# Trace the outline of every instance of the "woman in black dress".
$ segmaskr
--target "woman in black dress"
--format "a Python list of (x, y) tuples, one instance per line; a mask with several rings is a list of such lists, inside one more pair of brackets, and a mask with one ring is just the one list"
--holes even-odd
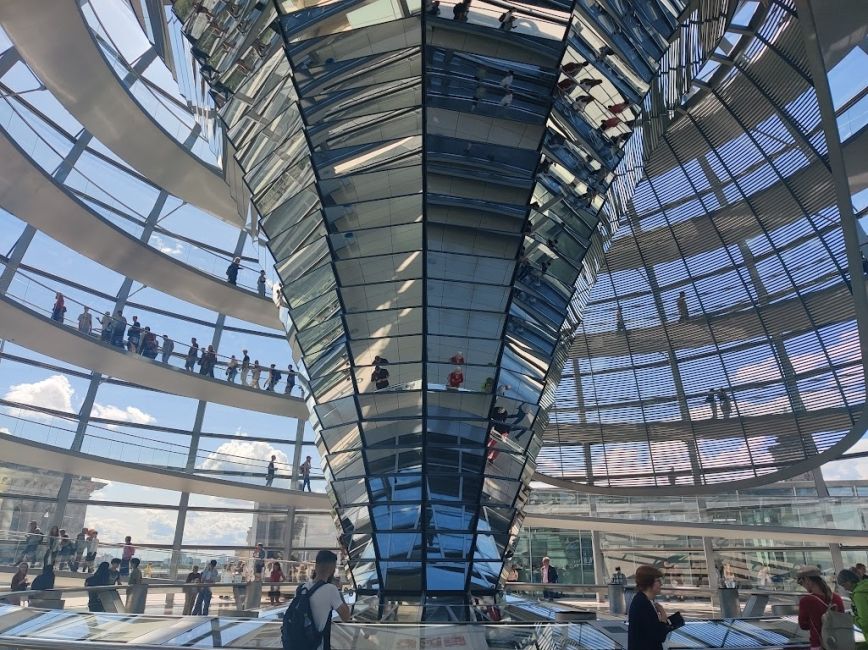
[(628, 641), (627, 650), (662, 650), (664, 641), (673, 628), (663, 607), (654, 600), (662, 588), (662, 572), (655, 567), (644, 565), (638, 568), (635, 575), (636, 585), (636, 593), (632, 600), (629, 610), (628, 621)]
[[(109, 567), (109, 562), (102, 562), (91, 576), (85, 579), (85, 586), (89, 587), (106, 586), (110, 584)], [(91, 612), (104, 612), (105, 610), (99, 595), (100, 591), (88, 591), (88, 610)]]

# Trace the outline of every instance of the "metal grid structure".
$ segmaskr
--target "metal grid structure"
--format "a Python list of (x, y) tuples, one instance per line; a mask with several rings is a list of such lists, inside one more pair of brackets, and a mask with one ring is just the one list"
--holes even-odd
[[(818, 465), (821, 452), (843, 450), (861, 437), (864, 427), (855, 425), (864, 405), (864, 378), (846, 256), (823, 127), (798, 17), (791, 2), (774, 2), (728, 32), (730, 49), (715, 52), (697, 88), (650, 156), (644, 177), (626, 208), (621, 227), (590, 296), (580, 334), (571, 350), (540, 460), (540, 472), (576, 480), (595, 490), (658, 487), (713, 491), (721, 484), (769, 482)], [(842, 146), (865, 149), (859, 132)], [(684, 314), (678, 304), (681, 291), (686, 299)]]

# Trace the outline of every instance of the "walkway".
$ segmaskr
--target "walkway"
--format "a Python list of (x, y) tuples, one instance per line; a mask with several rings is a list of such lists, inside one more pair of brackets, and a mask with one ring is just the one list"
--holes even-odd
[[(839, 282), (832, 288), (811, 292), (755, 309), (749, 304), (735, 305), (740, 310), (707, 317), (698, 314), (685, 323), (670, 322), (652, 327), (630, 328), (625, 332), (613, 331), (595, 333), (577, 337), (570, 350), (570, 355), (586, 358), (644, 354), (667, 351), (669, 346), (677, 350), (703, 347), (711, 342), (710, 329), (714, 334), (714, 340), (719, 345), (766, 337), (767, 333), (763, 326), (772, 334), (791, 335), (853, 318), (852, 296), (843, 283)], [(810, 322), (809, 315), (815, 319), (815, 323)]]
[(850, 430), (853, 426), (851, 417), (858, 417), (861, 412), (861, 408), (852, 412), (845, 408), (837, 408), (809, 411), (797, 415), (793, 413), (779, 413), (771, 415), (694, 420), (650, 421), (646, 423), (627, 424), (569, 423), (550, 424), (544, 433), (544, 441), (547, 446), (613, 443), (623, 444), (632, 442), (645, 443), (649, 441), (667, 442), (696, 440), (701, 442), (726, 439), (763, 438), (771, 436), (786, 440), (791, 437), (808, 439), (811, 435), (836, 430)]
[(330, 511), (329, 501), (326, 494), (274, 488), (201, 476), (181, 471), (105, 458), (5, 435), (0, 435), (0, 456), (7, 459), (14, 459), (19, 464), (44, 470), (71, 474), (75, 476), (88, 476), (135, 485), (175, 491), (320, 511)]
[(79, 332), (74, 328), (62, 325), (5, 296), (0, 296), (0, 320), (3, 337), (22, 346), (82, 368), (86, 368), (160, 391), (238, 408), (306, 420), (309, 415), (305, 401), (299, 398), (246, 387), (184, 371), (178, 368), (130, 354)]
[[(745, 201), (732, 203), (712, 212), (704, 212), (691, 219), (650, 230), (638, 230), (628, 237), (618, 237), (605, 257), (609, 273), (645, 266), (658, 265), (690, 257), (722, 246), (721, 238), (728, 244), (739, 242), (762, 233), (763, 228), (771, 231), (801, 218), (805, 215), (788, 189), (781, 182), (775, 184), (750, 196), (751, 202), (762, 209), (761, 220), (754, 217)], [(787, 178), (787, 182), (796, 193), (807, 213), (812, 215), (826, 206), (829, 193), (814, 191), (818, 185), (828, 182), (830, 173), (823, 163), (815, 161)], [(853, 194), (868, 188), (868, 126), (842, 144)], [(637, 247), (645, 257), (640, 259), (637, 254)], [(684, 201), (692, 200), (695, 195), (689, 194)]]
[[(777, 541), (790, 541), (800, 543), (827, 544), (831, 543), (862, 546), (868, 543), (868, 532), (859, 530), (825, 529), (778, 526), (755, 526), (724, 523), (720, 524), (684, 521), (655, 521), (584, 516), (563, 512), (547, 514), (536, 514), (530, 509), (524, 518), (523, 527), (566, 530), (587, 531), (632, 535), (669, 535), (707, 537), (736, 540), (753, 539), (771, 539)], [(547, 478), (546, 483), (558, 485), (557, 479), (551, 480)]]
[(0, 22), (21, 55), (41, 81), (76, 119), (108, 148), (154, 183), (186, 201), (234, 225), (243, 227), (246, 215), (241, 215), (220, 170), (206, 165), (156, 123), (125, 87), (102, 54), (76, 1), (72, 0), (41, 0), (37, 2), (0, 2)]
[(153, 288), (213, 311), (273, 329), (283, 329), (275, 306), (271, 300), (229, 284), (223, 280), (200, 271), (142, 242), (93, 210), (46, 174), (4, 131), (0, 128), (0, 206), (52, 238), (87, 257)]

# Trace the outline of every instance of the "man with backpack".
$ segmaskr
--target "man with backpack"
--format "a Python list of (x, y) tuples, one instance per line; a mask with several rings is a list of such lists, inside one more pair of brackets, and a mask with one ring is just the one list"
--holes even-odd
[(330, 628), (332, 611), (336, 611), (343, 622), (350, 622), (350, 608), (343, 601), (339, 589), (331, 582), (337, 566), (337, 557), (332, 551), (322, 550), (317, 555), (313, 579), (299, 586), (295, 596), (284, 614), (281, 632), (282, 647), (286, 650), (330, 650)]

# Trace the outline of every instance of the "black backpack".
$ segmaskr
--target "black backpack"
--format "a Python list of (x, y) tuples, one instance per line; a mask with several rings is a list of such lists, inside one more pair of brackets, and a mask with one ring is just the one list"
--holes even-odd
[(283, 650), (316, 650), (322, 642), (325, 632), (329, 626), (330, 616), (323, 631), (317, 630), (312, 614), (310, 603), (310, 597), (326, 582), (317, 582), (309, 591), (307, 586), (303, 584), (298, 587), (296, 594), (284, 613), (281, 628), (281, 637)]

